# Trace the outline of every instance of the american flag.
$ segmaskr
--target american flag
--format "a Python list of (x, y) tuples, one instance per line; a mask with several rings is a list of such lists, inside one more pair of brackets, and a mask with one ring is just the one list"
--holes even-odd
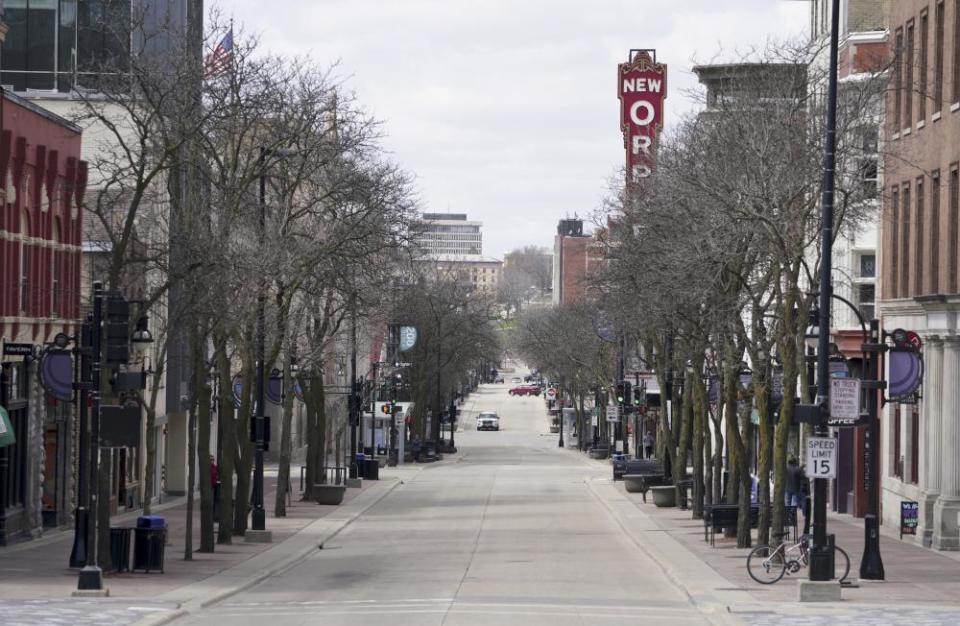
[(204, 78), (211, 78), (223, 74), (228, 68), (232, 60), (233, 48), (233, 32), (231, 28), (224, 36), (213, 51), (206, 58), (204, 64)]

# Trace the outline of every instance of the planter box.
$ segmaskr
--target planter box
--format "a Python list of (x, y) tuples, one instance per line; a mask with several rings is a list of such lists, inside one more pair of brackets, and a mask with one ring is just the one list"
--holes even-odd
[(312, 488), (312, 493), (317, 504), (330, 505), (338, 505), (342, 503), (346, 487), (345, 485), (314, 484)]
[(664, 486), (654, 486), (650, 488), (653, 498), (654, 504), (658, 507), (672, 507), (676, 506), (676, 491), (674, 485), (668, 485)]
[(593, 448), (589, 450), (589, 457), (592, 459), (596, 459), (598, 460), (607, 458), (609, 454), (609, 450), (605, 448)]

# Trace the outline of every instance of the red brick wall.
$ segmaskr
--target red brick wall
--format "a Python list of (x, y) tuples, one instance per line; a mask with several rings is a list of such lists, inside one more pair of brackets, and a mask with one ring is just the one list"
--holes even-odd
[[(27, 339), (39, 343), (50, 339), (49, 335), (65, 327), (61, 324), (53, 324), (54, 320), (69, 320), (67, 331), (80, 316), (80, 268), (82, 252), (81, 216), (77, 201), (86, 183), (86, 163), (80, 160), (81, 135), (76, 129), (31, 109), (8, 97), (3, 103), (2, 130), (0, 137), (0, 186), (5, 190), (0, 205), (0, 334), (11, 341), (21, 330), (13, 318), (35, 318)], [(28, 297), (21, 307), (21, 246), (26, 246), (27, 257)], [(54, 316), (52, 267), (55, 259), (59, 269), (59, 307)]]

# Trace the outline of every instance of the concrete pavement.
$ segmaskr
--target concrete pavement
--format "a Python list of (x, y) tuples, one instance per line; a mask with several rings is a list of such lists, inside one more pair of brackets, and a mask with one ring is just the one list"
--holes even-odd
[[(640, 617), (675, 624), (705, 624), (711, 621), (684, 590), (669, 579), (655, 561), (635, 545), (592, 491), (588, 480), (602, 479), (606, 470), (588, 463), (578, 451), (557, 449), (556, 435), (550, 435), (542, 398), (508, 397), (507, 385), (485, 386), (465, 404), (457, 439), (460, 452), (411, 476), (319, 551), (294, 567), (226, 601), (189, 615), (182, 624), (255, 624), (269, 618), (272, 625), (303, 624), (380, 624), (388, 615), (390, 624), (556, 624), (633, 623)], [(501, 415), (501, 432), (472, 431), (475, 411), (494, 410)]]

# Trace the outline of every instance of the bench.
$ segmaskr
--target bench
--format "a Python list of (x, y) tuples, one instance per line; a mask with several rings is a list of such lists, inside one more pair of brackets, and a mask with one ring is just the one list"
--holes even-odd
[(664, 475), (664, 470), (662, 465), (653, 460), (641, 459), (633, 459), (629, 460), (616, 460), (612, 462), (614, 481), (621, 480), (625, 474), (646, 474), (651, 475), (655, 474)]
[(624, 474), (622, 477), (626, 491), (632, 493), (642, 493), (643, 503), (646, 503), (647, 491), (654, 486), (662, 486), (668, 483), (662, 473), (656, 474)]
[[(704, 524), (705, 542), (709, 540), (710, 546), (715, 546), (715, 532), (722, 532), (724, 528), (733, 528), (737, 526), (739, 509), (739, 504), (722, 504), (720, 505), (712, 505), (704, 507)], [(788, 528), (792, 527), (795, 541), (798, 529), (797, 522), (797, 507), (793, 506), (785, 507), (784, 525)], [(750, 505), (750, 529), (756, 529), (759, 525), (759, 505)]]

